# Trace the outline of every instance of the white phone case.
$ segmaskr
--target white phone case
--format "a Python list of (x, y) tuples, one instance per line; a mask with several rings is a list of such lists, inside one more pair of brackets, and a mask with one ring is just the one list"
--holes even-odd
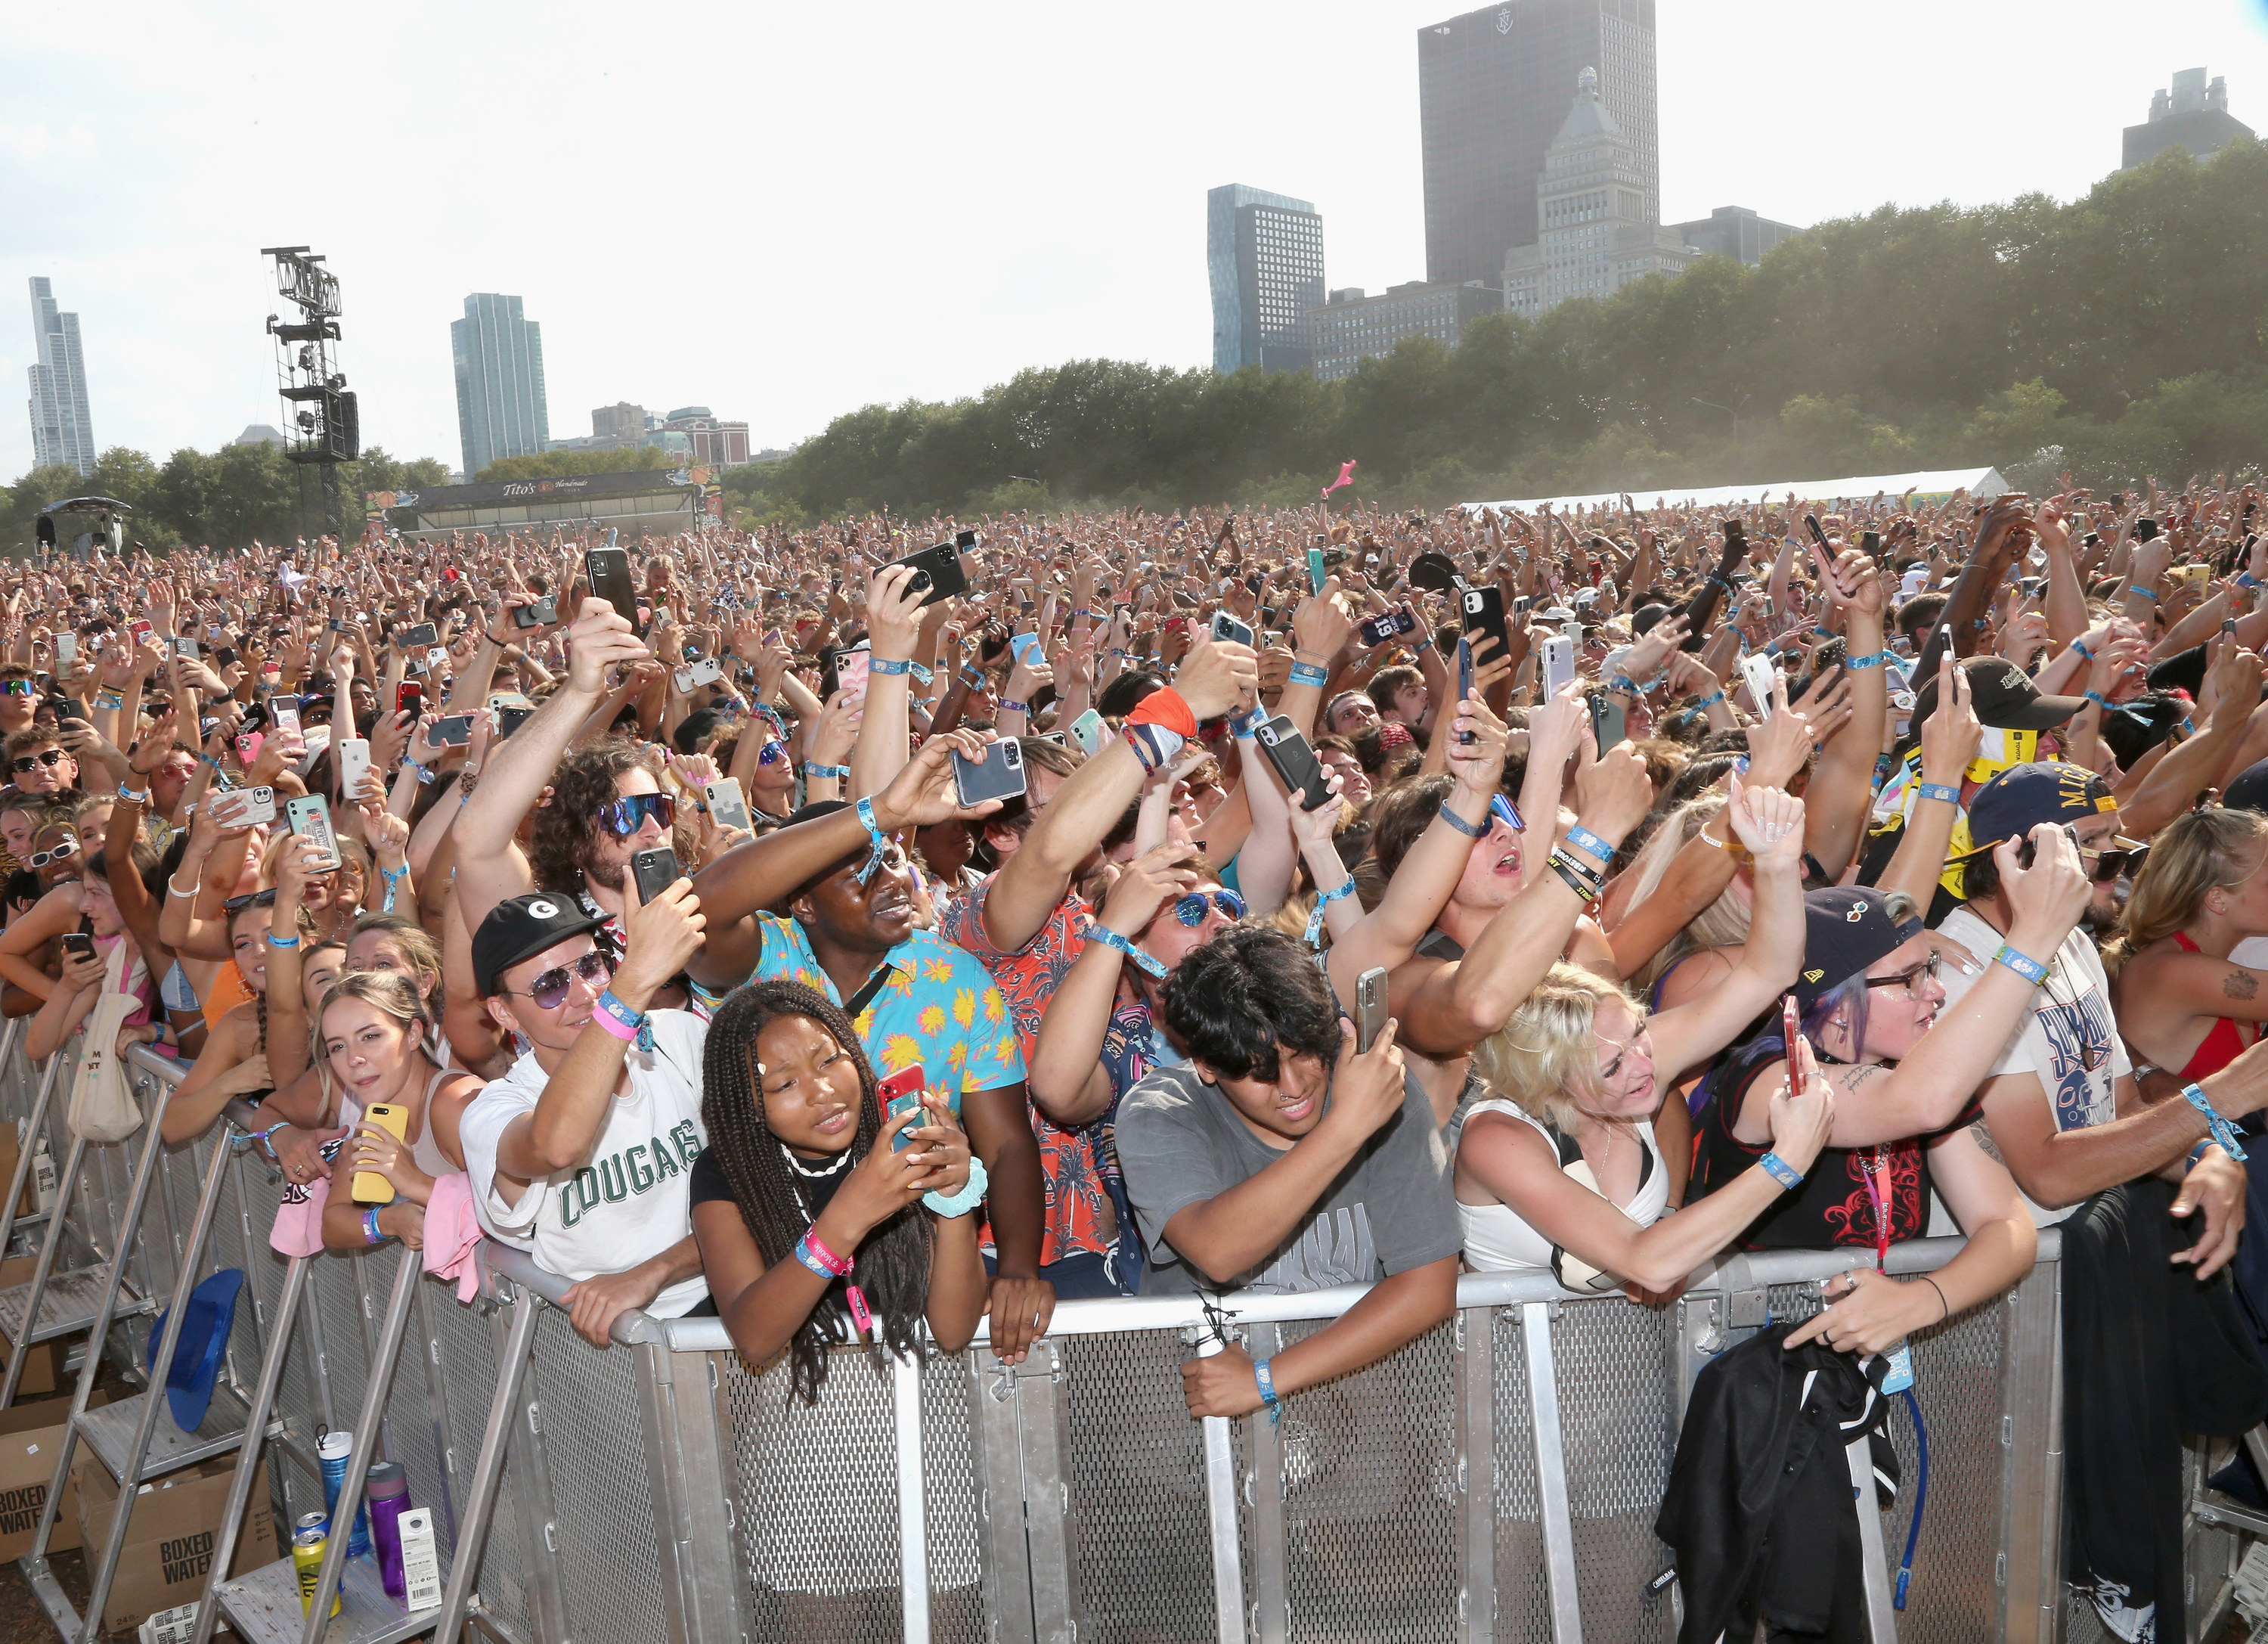
[(357, 803), (360, 785), (371, 769), (370, 742), (363, 739), (348, 739), (338, 744), (338, 761), (342, 793), (348, 803)]
[(1574, 642), (1563, 635), (1544, 640), (1543, 647), (1543, 697), (1546, 701), (1555, 698), (1560, 689), (1575, 677)]
[(1752, 652), (1739, 659), (1739, 665), (1747, 685), (1755, 711), (1761, 716), (1768, 715), (1773, 711), (1774, 700), (1772, 693), (1776, 680), (1776, 671), (1770, 658), (1759, 652)]

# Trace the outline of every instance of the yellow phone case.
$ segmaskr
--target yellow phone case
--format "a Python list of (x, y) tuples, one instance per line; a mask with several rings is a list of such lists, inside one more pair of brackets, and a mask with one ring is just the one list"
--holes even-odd
[[(391, 1180), (379, 1173), (358, 1169), (352, 1175), (351, 1197), (357, 1204), (383, 1205), (391, 1202), (397, 1196)], [(407, 1114), (402, 1109), (381, 1102), (365, 1110), (357, 1126), (368, 1125), (382, 1129), (400, 1142), (406, 1139)]]

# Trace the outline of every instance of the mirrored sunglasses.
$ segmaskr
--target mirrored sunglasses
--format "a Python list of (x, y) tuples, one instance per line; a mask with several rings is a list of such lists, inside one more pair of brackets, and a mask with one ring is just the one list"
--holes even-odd
[(675, 800), (666, 793), (626, 795), (600, 807), (597, 815), (600, 823), (618, 837), (628, 838), (638, 833), (650, 817), (664, 829), (673, 826)]
[(565, 999), (576, 978), (579, 978), (596, 988), (603, 986), (612, 977), (613, 967), (606, 953), (596, 948), (570, 963), (544, 971), (533, 979), (526, 994), (540, 1009), (556, 1010)]
[(1211, 910), (1216, 908), (1233, 921), (1240, 921), (1246, 916), (1247, 905), (1237, 893), (1223, 888), (1208, 894), (1194, 892), (1181, 896), (1174, 903), (1175, 917), (1183, 926), (1194, 928), (1203, 924)]
[(39, 754), (18, 756), (11, 761), (11, 768), (15, 774), (21, 775), (30, 773), (37, 765), (53, 769), (65, 757), (64, 750), (58, 748), (47, 749)]

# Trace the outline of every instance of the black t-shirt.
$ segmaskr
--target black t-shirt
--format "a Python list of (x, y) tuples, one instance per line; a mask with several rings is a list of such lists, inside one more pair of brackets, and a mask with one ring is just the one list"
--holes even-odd
[[(1882, 1194), (1892, 1242), (1924, 1236), (1929, 1221), (1930, 1186), (1924, 1139), (1906, 1138), (1874, 1148), (1822, 1150), (1797, 1190), (1782, 1195), (1740, 1235), (1738, 1243), (1743, 1250), (1875, 1246), (1880, 1227), (1869, 1176)], [(1725, 1082), (1703, 1115), (1694, 1139), (1695, 1160), (1689, 1191), (1689, 1203), (1730, 1182), (1749, 1168), (1770, 1148), (1770, 1143), (1746, 1144), (1731, 1129), (1750, 1094), (1781, 1058), (1785, 1046), (1777, 1034), (1756, 1042), (1723, 1073)], [(1757, 1093), (1756, 1101), (1769, 1101), (1768, 1093)]]
[[(688, 1174), (688, 1191), (692, 1204), (716, 1201), (735, 1202), (735, 1196), (726, 1176), (717, 1161), (713, 1146), (705, 1146), (696, 1159)], [(855, 1167), (847, 1165), (823, 1177), (798, 1175), (795, 1182), (806, 1220), (814, 1222)]]

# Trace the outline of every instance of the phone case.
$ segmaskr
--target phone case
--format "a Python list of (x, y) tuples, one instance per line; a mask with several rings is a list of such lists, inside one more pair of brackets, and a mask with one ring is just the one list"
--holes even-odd
[[(356, 1203), (366, 1205), (384, 1205), (394, 1200), (396, 1190), (387, 1177), (376, 1172), (357, 1169), (353, 1175), (350, 1194)], [(399, 1141), (406, 1139), (407, 1113), (390, 1104), (375, 1104), (364, 1112), (358, 1124), (381, 1129)]]
[(1548, 700), (1556, 697), (1560, 689), (1575, 676), (1573, 640), (1565, 636), (1556, 636), (1544, 641), (1542, 649), (1542, 665), (1543, 679), (1543, 697)]
[(449, 746), (468, 746), (472, 727), (472, 717), (468, 715), (450, 715), (438, 719), (435, 725), (435, 738), (439, 743)]
[(630, 863), (640, 902), (649, 903), (669, 888), (681, 875), (674, 851), (666, 846), (636, 852)]
[(585, 556), (586, 575), (593, 596), (608, 601), (634, 627), (638, 624), (637, 599), (627, 552), (612, 546), (591, 549)]
[(350, 803), (355, 802), (361, 783), (371, 769), (370, 744), (364, 739), (347, 739), (337, 745), (337, 761), (342, 793)]
[(752, 821), (739, 779), (726, 778), (709, 784), (703, 791), (703, 799), (714, 821), (721, 827), (734, 829), (749, 829), (752, 826)]
[(956, 752), (950, 757), (958, 804), (968, 809), (990, 800), (1012, 798), (1026, 792), (1026, 780), (1020, 746), (1012, 739), (989, 744), (983, 762), (973, 763)]
[(870, 651), (856, 650), (841, 654), (836, 660), (837, 688), (847, 702), (862, 702), (866, 693), (872, 659)]
[(1374, 968), (1363, 973), (1358, 980), (1355, 1018), (1358, 1054), (1367, 1053), (1382, 1030), (1386, 1022), (1388, 972), (1382, 968)]
[(1214, 639), (1249, 646), (1254, 643), (1254, 632), (1250, 627), (1226, 612), (1216, 612), (1211, 620), (1211, 632)]
[(1096, 710), (1090, 708), (1071, 725), (1068, 731), (1069, 739), (1089, 757), (1095, 756), (1101, 750), (1108, 735), (1102, 715)]
[(1292, 793), (1299, 797), (1302, 808), (1311, 812), (1320, 808), (1329, 799), (1326, 776), (1305, 736), (1287, 716), (1278, 715), (1260, 726), (1257, 735), (1262, 750)]
[(276, 815), (274, 788), (263, 786), (236, 790), (216, 800), (214, 808), (216, 821), (227, 827), (271, 825)]
[[(877, 1097), (883, 1109), (885, 1128), (900, 1115), (919, 1106), (925, 1084), (925, 1072), (919, 1063), (896, 1072), (878, 1082)], [(894, 1139), (893, 1151), (902, 1150), (912, 1145), (912, 1139), (902, 1132)]]
[(320, 794), (292, 797), (286, 803), (285, 812), (290, 831), (315, 838), (325, 857), (318, 865), (320, 871), (328, 871), (340, 866), (342, 859), (338, 851), (327, 800)]
[(1775, 673), (1771, 659), (1759, 654), (1752, 653), (1739, 659), (1739, 666), (1748, 685), (1754, 709), (1760, 715), (1768, 713), (1771, 708)]

